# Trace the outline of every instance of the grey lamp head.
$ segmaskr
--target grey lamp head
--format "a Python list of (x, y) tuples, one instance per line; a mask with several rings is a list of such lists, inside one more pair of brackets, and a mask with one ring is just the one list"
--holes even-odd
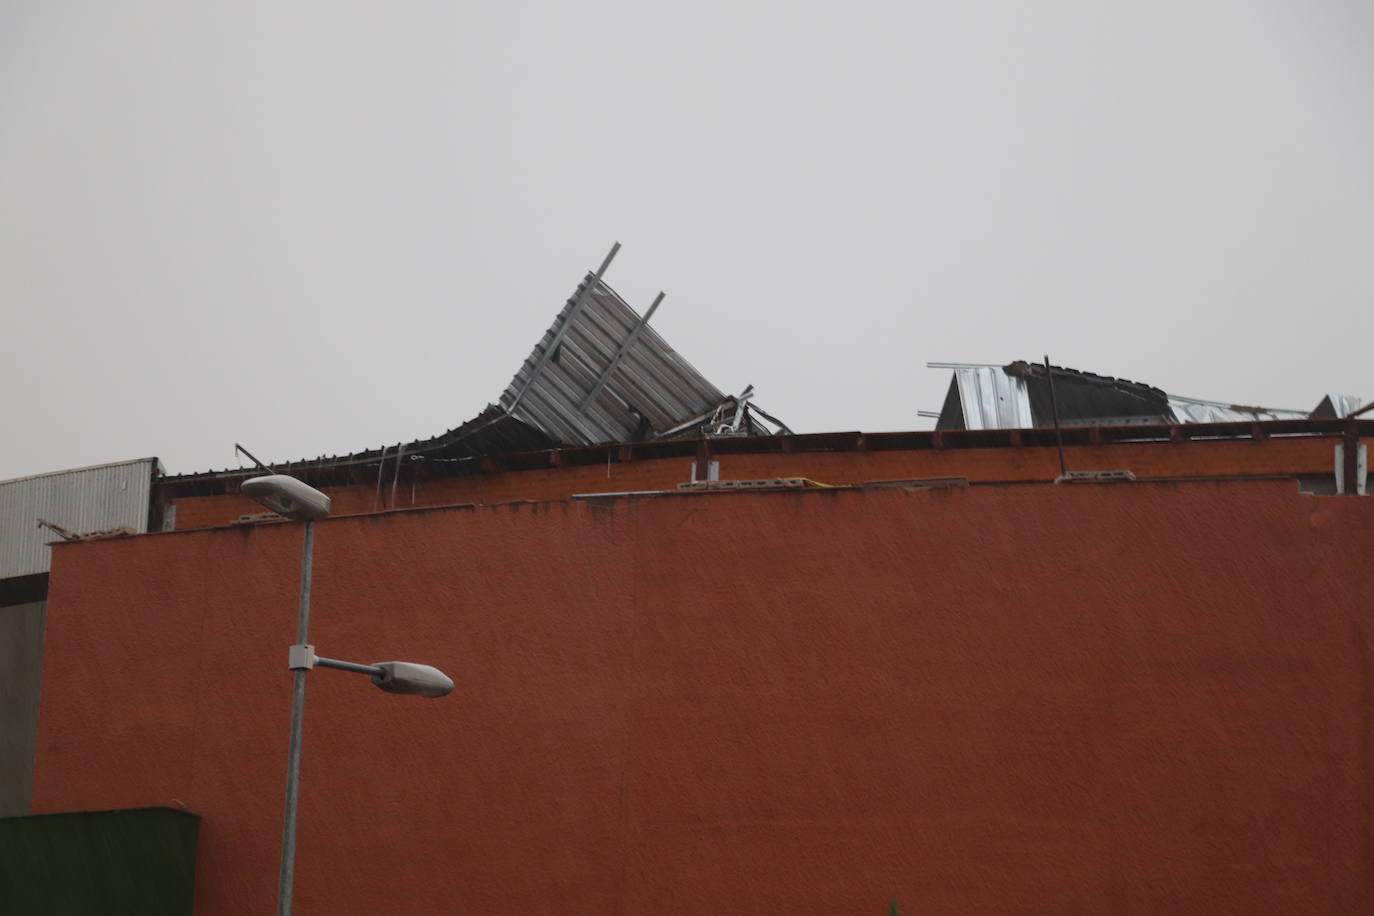
[(267, 508), (287, 518), (304, 521), (321, 520), (329, 515), (331, 500), (327, 495), (290, 476), (275, 474), (248, 479), (242, 483), (241, 492)]
[(431, 698), (445, 696), (453, 690), (455, 684), (443, 672), (431, 666), (420, 664), (394, 661), (390, 662), (375, 663), (375, 667), (381, 668), (383, 673), (371, 676), (372, 682), (382, 690), (393, 693), (418, 695)]

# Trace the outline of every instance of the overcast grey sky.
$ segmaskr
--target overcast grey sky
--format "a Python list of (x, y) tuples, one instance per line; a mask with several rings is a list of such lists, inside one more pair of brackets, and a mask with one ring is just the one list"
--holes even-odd
[(1050, 353), (1057, 363), (1153, 383), (1176, 394), (1308, 409), (1328, 390), (1374, 397), (1370, 347), (1374, 292), (1374, 5), (1365, 0), (1194, 0), (1022, 2), (476, 2), (0, 0), (0, 390), (4, 390), (0, 478), (155, 454), (175, 473), (236, 465), (235, 440), (269, 460), (310, 457), (429, 436), (462, 422), (496, 399), (580, 279), (618, 239), (625, 246), (606, 279), (642, 312), (660, 287), (668, 292), (654, 325), (697, 368), (726, 391), (756, 384), (759, 403), (800, 431), (928, 429), (916, 410), (939, 408), (948, 378), (926, 360), (1002, 362)]

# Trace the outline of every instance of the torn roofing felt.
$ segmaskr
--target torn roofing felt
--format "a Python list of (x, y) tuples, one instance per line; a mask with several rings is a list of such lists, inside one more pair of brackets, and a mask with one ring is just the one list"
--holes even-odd
[[(1174, 395), (1146, 384), (1052, 365), (1054, 397), (1062, 426), (1093, 426), (1276, 420), (1345, 415), (1348, 405), (1360, 403), (1357, 397), (1328, 394), (1314, 411), (1235, 405)], [(1053, 425), (1049, 372), (1043, 364), (1018, 361), (1005, 366), (930, 362), (930, 368), (952, 369), (954, 373), (936, 429), (996, 429), (1046, 427)]]
[[(759, 436), (791, 431), (752, 402), (752, 385), (737, 395), (726, 395), (694, 369), (648, 323), (664, 296), (660, 295), (642, 317), (602, 279), (619, 246), (618, 242), (597, 271), (586, 275), (498, 401), (467, 422), (433, 438), (352, 453), (275, 464), (276, 469), (298, 470), (371, 464), (404, 456), (457, 460), (564, 447), (704, 436)], [(182, 479), (244, 474), (242, 468), (175, 476)]]

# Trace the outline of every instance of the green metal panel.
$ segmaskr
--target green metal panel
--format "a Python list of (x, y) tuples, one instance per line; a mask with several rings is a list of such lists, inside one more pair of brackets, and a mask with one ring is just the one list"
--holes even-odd
[(43, 916), (192, 916), (195, 864), (199, 816), (171, 808), (156, 808), (52, 814), (0, 819), (0, 912)]
[(38, 601), (0, 607), (0, 818), (29, 815), (37, 733), (46, 602)]

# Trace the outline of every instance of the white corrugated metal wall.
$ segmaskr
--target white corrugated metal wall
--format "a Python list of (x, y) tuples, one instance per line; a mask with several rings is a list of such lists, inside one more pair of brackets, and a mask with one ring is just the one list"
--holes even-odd
[(964, 366), (954, 369), (958, 383), (961, 405), (964, 414), (965, 428), (970, 430), (989, 429), (1029, 428), (1033, 426), (1028, 388), (1023, 378), (1010, 376), (1000, 367), (985, 367)]
[(151, 484), (159, 465), (156, 457), (64, 471), (0, 482), (0, 578), (47, 572), (50, 566), (50, 543), (60, 537), (49, 529), (38, 526), (37, 519), (42, 518), (78, 534), (127, 527), (143, 534), (147, 530)]

